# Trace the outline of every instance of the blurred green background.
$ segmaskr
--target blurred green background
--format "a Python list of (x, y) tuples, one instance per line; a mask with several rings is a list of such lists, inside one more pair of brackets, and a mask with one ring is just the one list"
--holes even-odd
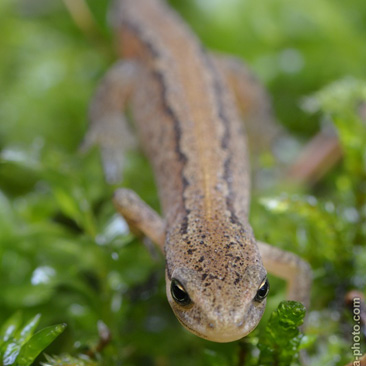
[[(110, 199), (115, 188), (105, 183), (97, 149), (83, 156), (77, 151), (87, 127), (88, 103), (100, 78), (117, 57), (112, 34), (106, 20), (108, 1), (1, 0), (0, 8), (0, 325), (18, 309), (26, 320), (38, 313), (42, 313), (41, 326), (67, 322), (68, 328), (47, 350), (48, 354), (77, 354), (98, 344), (97, 321), (102, 320), (112, 332), (112, 341), (101, 353), (99, 363), (109, 365), (244, 365), (258, 365), (258, 342), (271, 312), (285, 296), (284, 282), (271, 277), (272, 288), (265, 317), (256, 331), (242, 341), (229, 344), (216, 344), (204, 341), (184, 331), (172, 314), (165, 297), (163, 260), (150, 255), (139, 239), (129, 234), (122, 220), (116, 215)], [(269, 187), (253, 191), (251, 222), (257, 238), (293, 251), (309, 261), (314, 271), (313, 301), (304, 343), (317, 339), (308, 349), (310, 365), (342, 365), (352, 360), (352, 316), (344, 304), (344, 295), (351, 289), (366, 290), (366, 150), (365, 117), (360, 110), (366, 101), (366, 2), (362, 0), (275, 0), (267, 1), (245, 0), (176, 0), (170, 2), (185, 19), (208, 48), (243, 57), (271, 93), (277, 119), (290, 133), (297, 144), (306, 142), (325, 124), (334, 124), (343, 149), (343, 159), (319, 182), (314, 186), (292, 187), (278, 180)], [(146, 160), (138, 151), (129, 156), (123, 185), (134, 188), (152, 207), (159, 207), (151, 171)], [(262, 169), (275, 169), (273, 161), (264, 155)]]

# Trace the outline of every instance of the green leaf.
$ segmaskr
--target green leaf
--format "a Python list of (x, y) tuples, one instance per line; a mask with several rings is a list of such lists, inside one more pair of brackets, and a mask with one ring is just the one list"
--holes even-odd
[(259, 341), (258, 347), (260, 350), (260, 355), (258, 365), (264, 366), (269, 365), (287, 366), (297, 359), (298, 354), (302, 337), (303, 337), (298, 328), (303, 322), (306, 310), (302, 304), (294, 301), (282, 301), (279, 305), (276, 311), (273, 312), (267, 324), (264, 336)]
[(27, 324), (16, 333), (15, 332), (14, 337), (10, 337), (3, 354), (3, 365), (5, 366), (9, 365), (13, 365), (20, 352), (22, 347), (32, 336), (39, 322), (40, 318), (40, 314), (38, 314), (30, 320)]
[[(3, 325), (1, 328), (0, 333), (0, 345), (4, 344), (3, 343), (3, 342), (7, 342), (19, 328), (22, 320), (21, 312), (17, 312), (11, 316)], [(0, 355), (1, 357), (1, 352)]]
[(295, 329), (302, 324), (306, 312), (305, 308), (302, 304), (295, 301), (285, 301), (280, 303), (277, 310), (279, 322), (284, 329)]
[(14, 344), (13, 341), (14, 334), (17, 332), (21, 325), (21, 321), (22, 321), (20, 312), (18, 312), (8, 319), (2, 327), (0, 333), (0, 361), (2, 361), (6, 358), (4, 356), (7, 351), (7, 355), (9, 355), (10, 354), (8, 350), (11, 344)]
[(37, 314), (21, 329), (16, 337), (18, 343), (21, 345), (25, 344), (32, 336), (39, 323), (41, 316), (40, 314)]
[(30, 365), (39, 354), (65, 330), (67, 324), (57, 324), (59, 325), (50, 326), (41, 330), (31, 337), (31, 339), (22, 347), (16, 360), (16, 366), (26, 366)]
[(4, 366), (13, 365), (20, 351), (21, 347), (20, 345), (14, 342), (10, 342), (7, 346), (6, 351), (5, 349), (3, 360), (3, 364)]

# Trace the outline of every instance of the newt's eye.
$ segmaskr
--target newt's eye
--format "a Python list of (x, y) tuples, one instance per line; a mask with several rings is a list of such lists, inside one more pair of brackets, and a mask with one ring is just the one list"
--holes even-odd
[(186, 306), (190, 304), (191, 300), (188, 294), (183, 286), (178, 280), (174, 279), (172, 279), (171, 284), (171, 293), (173, 298), (179, 305)]
[(267, 278), (265, 278), (265, 279), (261, 284), (254, 299), (254, 300), (258, 302), (262, 302), (267, 296), (270, 288), (269, 283)]

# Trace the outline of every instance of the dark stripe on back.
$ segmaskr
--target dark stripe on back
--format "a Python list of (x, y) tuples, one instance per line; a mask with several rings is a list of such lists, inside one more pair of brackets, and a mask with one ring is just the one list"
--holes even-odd
[[(173, 122), (173, 126), (175, 138), (175, 151), (178, 157), (178, 159), (182, 164), (182, 170), (180, 175), (182, 179), (182, 197), (185, 213), (181, 227), (181, 234), (187, 234), (188, 228), (188, 215), (191, 211), (186, 208), (186, 202), (184, 193), (189, 183), (183, 173), (183, 170), (188, 160), (187, 156), (184, 153), (181, 148), (181, 144), (182, 132), (179, 119), (172, 108), (169, 104), (168, 101), (166, 81), (164, 79), (164, 74), (155, 68), (153, 71), (153, 76), (161, 87), (161, 99), (164, 110)], [(149, 51), (153, 58), (159, 59), (161, 56), (155, 46), (144, 37), (142, 35), (143, 31), (136, 24), (132, 24), (126, 21), (123, 23), (129, 30), (136, 34), (136, 36), (144, 45)]]

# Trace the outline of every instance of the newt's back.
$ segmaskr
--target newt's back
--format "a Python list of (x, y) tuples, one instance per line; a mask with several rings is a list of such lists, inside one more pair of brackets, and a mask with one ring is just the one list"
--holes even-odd
[[(199, 211), (199, 215), (209, 224), (219, 212), (229, 211), (231, 216), (240, 216), (244, 220), (248, 205), (248, 194), (249, 186), (247, 153), (241, 123), (238, 117), (234, 104), (221, 75), (211, 57), (205, 51), (194, 35), (175, 13), (158, 0), (123, 0), (120, 7), (123, 51), (126, 58), (138, 59), (148, 70), (149, 74), (144, 74), (146, 80), (141, 80), (141, 89), (145, 89), (147, 82), (154, 83), (155, 93), (159, 93), (161, 105), (152, 105), (155, 99), (150, 97), (151, 105), (139, 104), (135, 109), (135, 115), (144, 143), (144, 147), (154, 164), (164, 213), (175, 216), (178, 204), (180, 209)], [(166, 187), (166, 180), (174, 180), (175, 186)], [(185, 196), (185, 202), (176, 202), (179, 198)], [(167, 189), (174, 189), (174, 194), (167, 194)], [(169, 120), (160, 115), (162, 109)], [(154, 139), (154, 134), (160, 137)], [(169, 196), (169, 202), (164, 198)], [(139, 94), (147, 93), (142, 90)], [(175, 212), (170, 211), (174, 207)]]

